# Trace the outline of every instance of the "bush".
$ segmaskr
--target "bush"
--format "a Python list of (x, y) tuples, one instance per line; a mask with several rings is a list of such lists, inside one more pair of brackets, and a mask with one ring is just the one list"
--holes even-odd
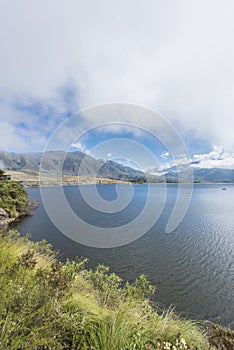
[(5, 211), (9, 213), (10, 217), (15, 217), (20, 213), (26, 211), (28, 206), (28, 196), (21, 183), (15, 182), (0, 181), (0, 207), (4, 209)]

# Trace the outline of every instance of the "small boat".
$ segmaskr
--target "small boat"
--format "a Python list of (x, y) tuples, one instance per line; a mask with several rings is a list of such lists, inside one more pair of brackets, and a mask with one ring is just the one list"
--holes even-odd
[(222, 188), (222, 190), (227, 190), (227, 188)]

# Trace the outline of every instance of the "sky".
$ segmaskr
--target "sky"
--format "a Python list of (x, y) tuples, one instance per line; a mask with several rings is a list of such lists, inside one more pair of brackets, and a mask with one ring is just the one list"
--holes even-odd
[[(90, 130), (90, 117), (81, 112), (91, 107), (115, 103), (123, 103), (142, 106), (159, 114), (176, 129), (183, 139), (188, 150), (188, 156), (181, 155), (177, 161), (191, 162), (192, 166), (215, 167), (234, 169), (234, 47), (233, 43), (234, 31), (234, 2), (230, 0), (221, 1), (181, 0), (121, 0), (117, 2), (106, 0), (44, 0), (36, 1), (24, 0), (18, 1), (0, 0), (0, 40), (1, 44), (0, 67), (0, 150), (21, 152), (42, 151), (53, 133), (65, 120), (78, 112), (83, 130)], [(99, 124), (115, 122), (132, 123), (134, 127), (113, 127), (108, 130), (91, 131), (79, 140), (73, 140), (70, 147), (106, 159), (118, 159), (119, 155), (117, 151), (126, 149), (126, 144), (116, 141), (106, 147), (93, 148), (108, 140), (129, 139), (147, 148), (155, 154), (162, 169), (170, 167), (175, 161), (168, 150), (166, 141), (163, 145), (159, 140), (150, 141), (147, 131), (155, 133), (158, 124), (146, 118), (144, 122), (145, 133), (139, 133), (135, 127), (139, 121), (133, 113), (119, 116), (115, 113), (111, 115), (91, 112), (92, 122)], [(124, 161), (131, 163), (131, 153)]]

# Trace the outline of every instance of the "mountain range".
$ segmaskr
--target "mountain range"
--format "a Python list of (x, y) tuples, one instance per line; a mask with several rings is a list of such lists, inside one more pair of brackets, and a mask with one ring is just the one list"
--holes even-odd
[[(199, 182), (203, 183), (207, 182), (216, 183), (233, 183), (234, 181), (234, 169), (211, 168), (201, 168), (198, 166), (194, 167), (193, 165), (193, 181), (195, 182)], [(151, 175), (157, 174), (161, 179), (165, 177), (166, 181), (171, 182), (177, 182), (178, 178), (178, 170), (175, 166), (168, 169), (163, 170), (161, 177), (159, 174), (158, 169), (151, 169), (149, 170)], [(186, 171), (186, 170), (181, 169), (181, 166), (180, 169), (181, 178), (183, 178), (183, 172), (185, 175)], [(192, 164), (189, 165), (192, 166)]]
[(20, 153), (4, 152), (0, 151), (0, 165), (4, 170), (19, 171), (34, 174), (38, 173), (39, 171), (50, 174), (57, 174), (62, 170), (62, 175), (77, 175), (95, 177), (107, 178), (119, 180), (134, 181), (145, 181), (145, 173), (110, 160), (106, 161), (100, 159), (96, 159), (79, 151), (71, 152), (55, 151), (51, 151), (43, 153), (43, 168), (40, 168), (42, 153)]
[[(92, 176), (120, 180), (144, 182), (147, 175), (147, 179), (154, 182), (160, 182), (165, 180), (169, 182), (176, 182), (178, 179), (178, 170), (175, 166), (165, 170), (161, 173), (156, 169), (150, 169), (146, 171), (146, 174), (142, 171), (126, 166), (111, 160), (106, 161), (102, 159), (96, 159), (79, 151), (72, 152), (54, 151), (50, 151), (43, 154), (43, 169), (40, 169), (40, 165), (42, 153), (17, 153), (0, 151), (0, 168), (13, 171), (19, 171), (27, 173), (36, 174), (40, 171), (43, 171), (43, 173), (54, 174), (58, 173), (58, 169), (62, 169), (62, 173), (65, 175), (73, 175)], [(234, 170), (230, 169), (212, 168), (213, 169), (200, 168), (196, 165), (193, 169), (193, 177), (195, 182), (234, 182)]]

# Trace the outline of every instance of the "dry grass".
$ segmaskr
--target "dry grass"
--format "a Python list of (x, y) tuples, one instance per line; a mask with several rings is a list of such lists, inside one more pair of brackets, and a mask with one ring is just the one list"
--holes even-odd
[(130, 184), (130, 182), (118, 180), (114, 180), (106, 178), (97, 178), (86, 176), (74, 176), (62, 175), (62, 179), (55, 175), (49, 174), (44, 173), (44, 174), (37, 174), (23, 172), (15, 171), (6, 171), (6, 175), (11, 175), (12, 181), (16, 181), (21, 182), (26, 186), (30, 186), (34, 187), (41, 186), (46, 186), (67, 185), (90, 184)]

